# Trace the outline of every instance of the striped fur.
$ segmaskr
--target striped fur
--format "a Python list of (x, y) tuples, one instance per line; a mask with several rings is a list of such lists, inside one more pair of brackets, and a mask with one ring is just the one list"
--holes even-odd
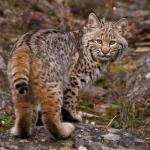
[(17, 41), (10, 55), (8, 66), (8, 75), (12, 92), (12, 98), (15, 106), (16, 121), (11, 133), (21, 137), (30, 135), (32, 120), (33, 117), (31, 99), (33, 99), (41, 105), (42, 113), (42, 119), (47, 129), (55, 136), (59, 138), (67, 138), (74, 131), (74, 126), (70, 123), (63, 123), (61, 120), (61, 109), (64, 116), (65, 114), (64, 120), (70, 119), (74, 121), (80, 121), (82, 120), (81, 116), (77, 113), (77, 108), (78, 102), (77, 98), (79, 89), (96, 80), (96, 78), (102, 74), (104, 69), (108, 64), (117, 59), (119, 55), (121, 55), (123, 50), (127, 48), (127, 43), (123, 36), (123, 32), (128, 22), (124, 19), (116, 23), (110, 23), (99, 21), (95, 14), (90, 13), (87, 25), (80, 31), (67, 32), (50, 29), (31, 31), (21, 36)]
[(31, 59), (30, 57), (30, 53), (28, 49), (29, 48), (23, 48), (25, 47), (21, 48), (21, 47), (19, 48), (15, 51), (13, 57), (12, 55), (12, 59), (9, 63), (8, 68), (9, 71), (8, 71), (10, 79), (10, 80), (12, 87), (13, 87), (19, 92), (17, 93), (23, 94), (27, 94), (28, 90), (29, 79), (30, 63)]

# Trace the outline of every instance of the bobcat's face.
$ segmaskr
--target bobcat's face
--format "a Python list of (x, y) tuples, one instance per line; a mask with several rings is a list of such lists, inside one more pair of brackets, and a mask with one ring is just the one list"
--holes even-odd
[(115, 23), (106, 22), (106, 23), (98, 20), (96, 16), (93, 13), (89, 15), (89, 18), (87, 26), (84, 29), (84, 34), (82, 40), (83, 43), (85, 48), (85, 54), (87, 50), (88, 51), (89, 51), (93, 59), (99, 62), (104, 61), (112, 61), (116, 60), (117, 57), (121, 55), (123, 50), (126, 48), (127, 48), (127, 42), (124, 38), (123, 36), (124, 28), (125, 27), (127, 26), (127, 21), (126, 19), (122, 19), (119, 21)]

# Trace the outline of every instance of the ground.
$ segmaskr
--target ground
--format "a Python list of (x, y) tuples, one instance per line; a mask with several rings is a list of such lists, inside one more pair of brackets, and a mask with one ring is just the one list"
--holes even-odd
[(46, 130), (42, 127), (37, 127), (32, 136), (28, 139), (20, 139), (12, 137), (9, 133), (1, 134), (0, 139), (0, 141), (1, 145), (0, 150), (49, 150), (47, 149), (55, 150), (59, 149), (60, 150), (78, 150), (76, 149), (83, 150), (111, 150), (115, 149), (126, 150), (149, 150), (150, 144), (148, 141), (149, 140), (145, 141), (137, 137), (133, 134), (121, 130), (101, 127), (92, 125), (81, 124), (77, 124), (75, 133), (68, 139), (66, 140), (56, 140), (50, 137)]

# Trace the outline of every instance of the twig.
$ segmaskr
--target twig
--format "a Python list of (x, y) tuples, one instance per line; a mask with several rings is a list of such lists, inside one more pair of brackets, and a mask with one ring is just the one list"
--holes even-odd
[(113, 121), (117, 116), (114, 116), (110, 121), (107, 126), (107, 128), (111, 125)]

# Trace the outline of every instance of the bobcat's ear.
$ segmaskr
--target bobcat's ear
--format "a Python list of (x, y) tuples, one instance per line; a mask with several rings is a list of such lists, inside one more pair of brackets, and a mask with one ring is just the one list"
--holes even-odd
[(94, 13), (90, 13), (88, 19), (87, 28), (95, 28), (99, 27), (100, 23), (97, 17)]
[(128, 22), (126, 18), (123, 18), (118, 21), (119, 22), (114, 23), (115, 28), (117, 29), (120, 34), (125, 34), (127, 30), (128, 24)]

